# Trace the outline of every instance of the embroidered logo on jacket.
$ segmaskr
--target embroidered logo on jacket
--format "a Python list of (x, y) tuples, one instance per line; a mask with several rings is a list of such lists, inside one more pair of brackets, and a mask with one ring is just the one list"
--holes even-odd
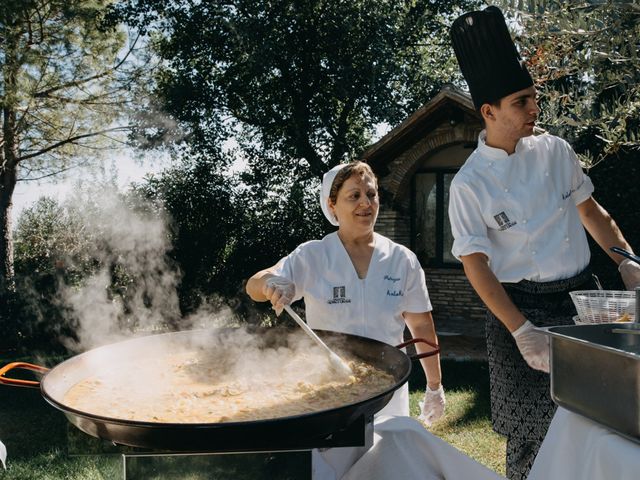
[(496, 215), (494, 215), (494, 219), (495, 219), (498, 225), (500, 231), (506, 230), (507, 229), (517, 224), (517, 222), (513, 221), (510, 220), (504, 211)]
[(330, 304), (347, 303), (351, 303), (351, 299), (346, 297), (346, 286), (333, 286), (333, 298), (328, 300), (327, 303)]

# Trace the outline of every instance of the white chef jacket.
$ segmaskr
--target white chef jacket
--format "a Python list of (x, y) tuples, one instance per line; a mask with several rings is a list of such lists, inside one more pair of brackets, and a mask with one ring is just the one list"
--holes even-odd
[[(412, 251), (374, 232), (374, 250), (365, 279), (360, 279), (338, 235), (334, 232), (319, 240), (310, 241), (302, 244), (280, 262), (275, 274), (285, 277), (295, 284), (296, 291), (294, 301), (304, 297), (307, 322), (311, 327), (367, 337), (393, 345), (402, 343), (405, 324), (402, 312), (420, 313), (432, 311), (423, 271), (417, 258)], [(313, 480), (338, 480), (371, 446), (359, 447), (334, 448), (323, 451), (313, 450)], [(395, 392), (391, 400), (376, 416), (409, 416), (409, 402), (408, 385), (406, 384)]]
[[(414, 252), (374, 232), (375, 245), (366, 278), (359, 278), (348, 254), (335, 231), (320, 240), (310, 241), (302, 244), (281, 261), (276, 273), (292, 281), (296, 288), (295, 301), (304, 296), (307, 322), (311, 327), (367, 337), (393, 345), (402, 343), (405, 324), (402, 312), (418, 313), (431, 311), (432, 307), (429, 299), (424, 273)], [(392, 400), (381, 412), (387, 415), (409, 415), (408, 400), (408, 389), (406, 385), (397, 391)]]
[(592, 182), (583, 171), (573, 150), (566, 141), (548, 134), (521, 138), (513, 154), (509, 155), (503, 150), (485, 145), (486, 133), (484, 129), (480, 134), (477, 147), (454, 178), (450, 189), (449, 212), (454, 240), (452, 252), (457, 258), (473, 253), (484, 253), (489, 259), (490, 268), (500, 282), (516, 283), (524, 279), (532, 281), (543, 282), (569, 278), (584, 270), (590, 261), (590, 253), (586, 236), (576, 206), (589, 198), (594, 190)]

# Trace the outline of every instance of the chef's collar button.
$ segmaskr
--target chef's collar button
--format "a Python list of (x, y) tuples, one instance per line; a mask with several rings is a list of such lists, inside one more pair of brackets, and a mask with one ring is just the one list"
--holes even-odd
[(507, 189), (506, 187), (504, 190), (505, 193), (508, 193), (509, 191), (508, 187)]
[(565, 238), (565, 242), (569, 242), (569, 240), (570, 240), (568, 236), (566, 237)]
[(532, 255), (536, 255), (537, 253), (538, 252), (534, 250), (530, 253), (532, 253)]
[(526, 224), (527, 222), (527, 221), (525, 218), (523, 221), (523, 224)]

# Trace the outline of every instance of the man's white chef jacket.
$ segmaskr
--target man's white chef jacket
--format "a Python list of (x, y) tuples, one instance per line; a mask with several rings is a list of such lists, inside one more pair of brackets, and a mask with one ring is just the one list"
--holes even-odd
[(454, 239), (452, 254), (458, 258), (472, 253), (484, 253), (489, 259), (491, 269), (501, 283), (515, 283), (524, 279), (540, 282), (569, 278), (581, 272), (589, 263), (590, 253), (586, 236), (576, 206), (589, 198), (594, 190), (592, 182), (583, 171), (575, 154), (567, 142), (555, 136), (544, 134), (520, 139), (513, 154), (509, 155), (503, 150), (485, 145), (486, 131), (481, 131), (478, 146), (453, 179), (450, 190), (449, 213)]
[[(362, 336), (394, 345), (402, 343), (405, 324), (402, 312), (417, 313), (432, 311), (423, 271), (415, 254), (408, 249), (376, 233), (374, 250), (365, 279), (359, 278), (348, 254), (335, 231), (322, 239), (304, 243), (282, 260), (276, 273), (294, 282), (296, 289), (295, 301), (304, 296), (307, 322), (311, 327)], [(408, 390), (405, 384), (396, 394), (388, 406), (382, 412), (387, 415), (408, 415)]]

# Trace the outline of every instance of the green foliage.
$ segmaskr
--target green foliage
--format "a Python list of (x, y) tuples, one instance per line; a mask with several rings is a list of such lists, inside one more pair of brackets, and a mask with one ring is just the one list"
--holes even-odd
[(564, 2), (563, 1), (502, 2), (518, 9), (510, 11), (523, 29), (517, 40), (528, 62), (532, 74), (537, 82), (542, 107), (541, 124), (550, 131), (565, 138), (573, 144), (587, 166), (591, 167), (607, 157), (621, 152), (640, 149), (640, 59), (638, 55), (640, 44), (640, 6), (635, 2), (599, 1)]
[[(149, 178), (123, 199), (110, 196), (107, 189), (82, 189), (62, 204), (44, 197), (20, 216), (15, 233), (16, 257), (16, 291), (5, 300), (8, 307), (1, 312), (7, 329), (1, 345), (28, 349), (32, 347), (57, 350), (64, 349), (82, 336), (86, 299), (96, 298), (88, 312), (108, 330), (111, 324), (119, 329), (145, 327), (144, 320), (160, 308), (162, 317), (171, 325), (202, 307), (217, 309), (225, 304), (248, 321), (259, 323), (271, 317), (268, 305), (257, 307), (244, 294), (244, 281), (258, 269), (270, 266), (300, 243), (323, 233), (316, 196), (308, 196), (309, 183), (284, 181), (275, 187), (259, 183), (265, 179), (259, 171), (246, 170), (243, 176), (256, 175), (253, 188), (241, 187), (236, 177), (217, 174), (215, 167), (219, 160), (198, 157)], [(172, 297), (179, 300), (179, 312), (173, 312)], [(167, 297), (166, 305), (158, 296)]]
[(100, 136), (96, 130), (107, 130), (120, 114), (127, 99), (126, 93), (131, 84), (115, 86), (120, 79), (122, 49), (127, 46), (124, 31), (112, 29), (108, 32), (99, 28), (106, 7), (112, 0), (57, 0), (51, 1), (29, 0), (9, 0), (4, 2), (0, 14), (0, 50), (4, 75), (0, 87), (0, 104), (14, 114), (17, 121), (5, 134), (15, 136), (17, 141), (17, 159), (11, 159), (21, 164), (21, 178), (32, 178), (66, 169), (75, 155), (81, 157), (89, 151), (82, 148), (95, 149), (108, 138), (104, 134)]
[(263, 150), (278, 155), (278, 161), (288, 158), (299, 168), (297, 176), (314, 175), (318, 178), (331, 166), (360, 152), (370, 140), (374, 126), (379, 122), (397, 123), (422, 104), (458, 72), (451, 67), (451, 52), (445, 47), (449, 15), (473, 2), (413, 0), (409, 1), (363, 0), (344, 2), (314, 0), (310, 2), (238, 0), (227, 2), (212, 0), (197, 2), (188, 1), (126, 0), (117, 4), (114, 16), (152, 32), (158, 54), (166, 61), (166, 67), (158, 76), (158, 96), (166, 110), (188, 132), (187, 141), (199, 151), (207, 150), (216, 133), (224, 136), (226, 128), (247, 133), (250, 147), (260, 144)]
[(170, 224), (169, 232), (172, 248), (169, 254), (172, 259), (179, 267), (182, 273), (182, 279), (179, 287), (181, 310), (185, 313), (192, 311), (200, 305), (202, 298), (215, 292), (229, 294), (230, 285), (224, 282), (224, 272), (237, 227), (237, 223), (242, 214), (232, 200), (233, 182), (217, 173), (211, 164), (216, 160), (200, 158), (190, 160), (186, 159), (179, 167), (170, 168), (158, 175), (150, 177), (143, 183), (134, 187), (134, 196), (144, 199), (143, 208), (150, 202), (156, 214), (168, 217)]
[(10, 311), (4, 319), (9, 333), (7, 344), (23, 348), (33, 346), (56, 349), (75, 348), (76, 341), (100, 332), (126, 331), (157, 326), (171, 326), (179, 319), (175, 288), (180, 276), (166, 256), (168, 245), (163, 216), (132, 212), (111, 189), (99, 190), (81, 190), (61, 204), (44, 197), (19, 217), (15, 234), (16, 256), (15, 292), (8, 295)]
[[(633, 247), (640, 236), (637, 203), (637, 179), (640, 173), (637, 157), (640, 146), (640, 59), (638, 55), (640, 44), (640, 7), (637, 2), (605, 0), (587, 0), (576, 2), (546, 0), (512, 1), (499, 2), (513, 19), (519, 32), (516, 39), (536, 81), (542, 110), (539, 123), (546, 129), (570, 142), (587, 168), (595, 186), (595, 197), (614, 218)], [(592, 265), (606, 288), (623, 288), (619, 275), (609, 257), (592, 242)]]
[(4, 0), (0, 9), (0, 103), (3, 127), (0, 133), (0, 264), (0, 288), (13, 291), (13, 250), (10, 218), (14, 189), (18, 181), (39, 179), (57, 174), (79, 165), (85, 166), (101, 159), (97, 152), (124, 139), (121, 132), (128, 129), (122, 123), (122, 115), (133, 98), (136, 81), (141, 81), (148, 65), (135, 56), (135, 39), (127, 45), (127, 36), (121, 27), (103, 28), (104, 13), (113, 0)]
[(82, 277), (91, 272), (95, 265), (95, 260), (88, 256), (95, 239), (85, 234), (86, 230), (83, 220), (76, 209), (62, 206), (52, 199), (43, 197), (22, 213), (15, 232), (16, 268), (17, 273), (22, 276), (28, 275), (39, 279), (36, 283), (48, 290), (54, 286), (54, 280), (58, 274), (63, 274), (67, 282), (77, 285)]
[[(165, 67), (156, 77), (156, 91), (160, 106), (177, 123), (167, 125), (166, 118), (146, 116), (140, 126), (154, 142), (166, 134), (175, 135), (176, 125), (184, 132), (181, 170), (190, 171), (197, 162), (210, 168), (209, 174), (181, 176), (170, 173), (144, 187), (149, 198), (161, 197), (174, 222), (175, 258), (184, 270), (185, 289), (195, 292), (198, 284), (206, 295), (217, 292), (228, 298), (242, 292), (242, 281), (258, 270), (271, 265), (302, 242), (323, 236), (327, 226), (317, 206), (318, 179), (329, 167), (354, 156), (370, 142), (376, 123), (398, 123), (436, 92), (442, 84), (456, 75), (447, 41), (448, 17), (473, 2), (360, 0), (349, 2), (314, 1), (310, 2), (237, 0), (231, 2), (178, 0), (167, 2), (152, 0), (124, 0), (113, 8), (112, 21), (122, 20), (147, 32)], [(197, 227), (183, 211), (184, 202), (173, 201), (170, 192), (177, 187), (188, 197), (191, 188), (198, 193), (204, 183), (210, 199), (192, 205), (217, 228)], [(225, 190), (231, 158), (243, 167), (231, 191)], [(207, 237), (213, 251), (199, 254), (200, 264), (179, 253), (196, 251)], [(224, 156), (219, 153), (228, 136), (235, 138), (234, 149)], [(251, 316), (242, 300), (236, 307)]]
[(28, 348), (32, 346), (58, 348), (61, 336), (72, 337), (75, 325), (64, 304), (58, 299), (58, 290), (62, 284), (79, 285), (82, 279), (95, 268), (97, 262), (88, 255), (93, 239), (86, 236), (82, 219), (77, 210), (66, 208), (49, 198), (43, 197), (30, 208), (24, 211), (19, 220), (15, 233), (16, 260), (15, 265), (16, 272), (15, 279), (17, 288), (10, 298), (10, 313), (3, 321), (8, 334), (7, 343), (15, 347)]
[(228, 299), (238, 297), (234, 307), (246, 317), (256, 318), (243, 300), (243, 280), (258, 270), (270, 266), (302, 242), (324, 235), (328, 226), (319, 209), (317, 196), (318, 180), (333, 164), (355, 157), (370, 142), (377, 123), (398, 124), (439, 90), (440, 86), (459, 75), (447, 39), (451, 16), (477, 1), (361, 0), (342, 2), (315, 0), (310, 2), (238, 0), (223, 2), (216, 0), (192, 1), (122, 0), (111, 9), (110, 22), (122, 21), (147, 33), (154, 50), (164, 62), (153, 84), (158, 107), (169, 116), (141, 114), (138, 132), (154, 145), (169, 138), (176, 148), (181, 165), (138, 187), (138, 194), (154, 201), (172, 217), (173, 258), (183, 269), (181, 300), (184, 312), (195, 308), (203, 298), (217, 293)]
[[(260, 322), (265, 318), (266, 308), (254, 310), (244, 293), (244, 281), (259, 269), (270, 266), (300, 243), (322, 233), (322, 223), (318, 217), (317, 198), (308, 196), (309, 182), (293, 182), (285, 177), (276, 185), (270, 183), (270, 178), (258, 170), (247, 170), (242, 175), (243, 184), (237, 176), (217, 174), (216, 166), (225, 159), (196, 157), (182, 162), (177, 166), (150, 178), (135, 187), (134, 197), (143, 199), (142, 205), (153, 204), (153, 210), (170, 218), (172, 250), (168, 254), (183, 272), (179, 293), (182, 314), (192, 313), (205, 303), (215, 305), (228, 304), (239, 314), (251, 321)], [(258, 167), (265, 164), (258, 161)]]

